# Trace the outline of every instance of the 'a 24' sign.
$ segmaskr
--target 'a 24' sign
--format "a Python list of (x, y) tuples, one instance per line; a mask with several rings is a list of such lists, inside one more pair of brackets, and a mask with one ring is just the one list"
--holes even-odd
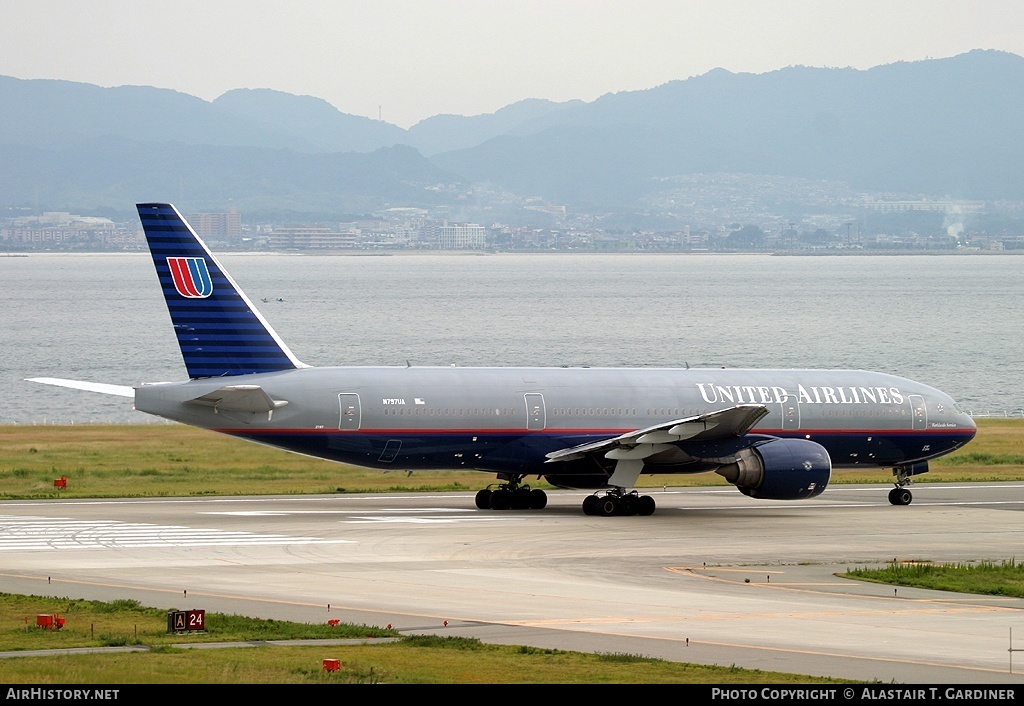
[(187, 611), (172, 611), (168, 612), (168, 632), (178, 632), (205, 631), (205, 610), (189, 610)]

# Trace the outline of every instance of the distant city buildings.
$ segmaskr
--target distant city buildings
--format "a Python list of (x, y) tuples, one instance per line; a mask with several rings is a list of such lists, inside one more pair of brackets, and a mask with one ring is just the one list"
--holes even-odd
[(440, 228), (437, 243), (437, 249), (444, 250), (482, 250), (487, 248), (487, 241), (485, 229), (481, 225), (471, 224), (446, 224)]
[(227, 212), (208, 212), (184, 214), (187, 221), (201, 238), (209, 244), (223, 244), (229, 246), (238, 246), (242, 240), (242, 229), (241, 216), (234, 207), (230, 207)]
[(64, 212), (45, 212), (38, 215), (15, 217), (4, 223), (0, 222), (0, 244), (9, 249), (90, 249), (97, 250), (120, 249), (130, 249), (142, 244), (141, 227), (137, 225), (117, 224), (108, 218), (82, 216)]
[(263, 237), (258, 240), (269, 249), (280, 250), (348, 250), (355, 249), (358, 243), (359, 231), (354, 229), (344, 231), (322, 226), (287, 226), (283, 227), (275, 227), (263, 231)]
[[(363, 250), (646, 252), (751, 252), (950, 251), (954, 250), (1024, 252), (1024, 204), (907, 197), (901, 194), (856, 193), (844, 185), (756, 175), (687, 175), (667, 180), (659, 196), (637, 204), (634, 214), (575, 213), (568, 206), (481, 189), (466, 193), (459, 204), (428, 208), (391, 206), (356, 219), (338, 222), (302, 223), (248, 222), (236, 207), (185, 213), (186, 218), (202, 239), (217, 249), (339, 252)], [(0, 216), (0, 251), (62, 250), (71, 251), (145, 250), (144, 236), (136, 218), (119, 223), (109, 218), (50, 211), (34, 214), (23, 208)], [(475, 217), (486, 218), (487, 226), (470, 220)]]

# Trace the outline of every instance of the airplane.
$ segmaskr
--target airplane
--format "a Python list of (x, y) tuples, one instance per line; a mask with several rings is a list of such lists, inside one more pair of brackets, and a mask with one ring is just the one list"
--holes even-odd
[(656, 508), (654, 499), (634, 489), (641, 475), (717, 473), (749, 498), (801, 501), (823, 493), (834, 469), (893, 469), (894, 483), (887, 500), (895, 506), (911, 504), (913, 478), (928, 471), (928, 462), (962, 447), (976, 435), (976, 424), (949, 395), (922, 383), (885, 373), (856, 370), (683, 368), (515, 367), (312, 367), (297, 358), (174, 206), (168, 203), (138, 203), (137, 208), (189, 379), (181, 382), (144, 383), (132, 387), (54, 378), (31, 378), (38, 382), (134, 398), (135, 410), (313, 457), (384, 470), (469, 470), (495, 474), (497, 482), (479, 490), (474, 503), (481, 510), (544, 509), (548, 494), (525, 481), (534, 476), (557, 488), (593, 490), (581, 504), (584, 514), (599, 516), (650, 516)]

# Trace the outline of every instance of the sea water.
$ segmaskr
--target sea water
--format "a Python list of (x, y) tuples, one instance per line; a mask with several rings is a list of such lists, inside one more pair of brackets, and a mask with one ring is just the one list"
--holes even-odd
[[(912, 378), (947, 391), (973, 414), (1020, 414), (1024, 403), (1024, 316), (1019, 307), (1024, 291), (1024, 258), (1012, 255), (804, 256), (689, 254), (397, 254), (387, 255), (222, 254), (219, 259), (300, 360), (311, 365), (607, 366), (870, 369)], [(0, 423), (148, 422), (154, 419), (131, 410), (131, 400), (25, 382), (28, 377), (61, 377), (124, 385), (185, 379), (186, 375), (150, 258), (145, 254), (34, 254), (0, 259)]]

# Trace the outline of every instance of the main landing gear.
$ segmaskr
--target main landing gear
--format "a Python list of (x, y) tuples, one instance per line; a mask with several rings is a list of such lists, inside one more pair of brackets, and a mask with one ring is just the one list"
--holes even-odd
[[(547, 503), (547, 495), (542, 489), (531, 489), (529, 485), (522, 484), (522, 476), (507, 476), (498, 478), (504, 481), (496, 486), (489, 486), (477, 492), (475, 499), (476, 507), (483, 510), (504, 510), (543, 509)], [(638, 494), (636, 490), (628, 492), (624, 488), (612, 487), (602, 495), (593, 494), (586, 497), (582, 504), (583, 514), (595, 516), (649, 516), (655, 512), (656, 504), (652, 497)]]
[(599, 516), (629, 516), (633, 515), (648, 516), (653, 514), (656, 508), (656, 504), (653, 498), (645, 495), (641, 496), (635, 491), (627, 492), (619, 488), (612, 488), (604, 496), (594, 495), (588, 496), (583, 502), (582, 507), (584, 514)]
[(488, 487), (480, 490), (476, 495), (475, 500), (476, 506), (480, 509), (506, 510), (511, 509), (543, 509), (547, 503), (546, 493), (540, 489), (531, 489), (529, 485), (521, 484), (522, 477), (511, 477), (504, 483), (499, 484), (496, 488)]

